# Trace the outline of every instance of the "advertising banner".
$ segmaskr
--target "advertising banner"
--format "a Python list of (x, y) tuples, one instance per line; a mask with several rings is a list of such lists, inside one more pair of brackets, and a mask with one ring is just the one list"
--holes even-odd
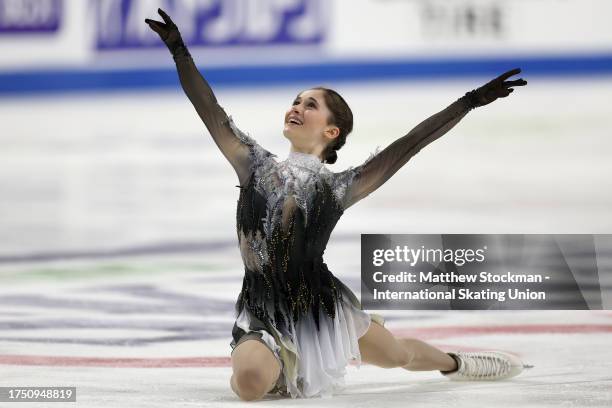
[(57, 31), (60, 25), (63, 4), (63, 0), (0, 0), (0, 35), (7, 33), (45, 33)]
[[(323, 42), (325, 26), (325, 14), (322, 0), (216, 0), (206, 2), (184, 1), (168, 2), (167, 11), (180, 28), (183, 39), (191, 46), (224, 47), (228, 46), (255, 45), (317, 44)], [(155, 16), (158, 4), (167, 2), (156, 2), (132, 0), (102, 0), (95, 3), (95, 13), (97, 17), (96, 34), (96, 46), (99, 50), (152, 47), (164, 46), (143, 22), (145, 18)]]

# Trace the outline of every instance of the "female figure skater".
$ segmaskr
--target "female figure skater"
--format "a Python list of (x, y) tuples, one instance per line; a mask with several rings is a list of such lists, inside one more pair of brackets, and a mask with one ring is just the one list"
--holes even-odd
[(283, 135), (292, 143), (288, 158), (282, 162), (237, 128), (219, 105), (209, 85), (199, 73), (175, 25), (167, 14), (159, 9), (163, 22), (146, 19), (146, 23), (162, 38), (173, 56), (182, 87), (220, 149), (237, 173), (241, 189), (237, 211), (237, 234), (245, 271), (242, 289), (236, 304), (236, 319), (232, 334), (232, 366), (231, 389), (243, 400), (257, 400), (269, 392), (276, 392), (296, 398), (325, 395), (342, 386), (346, 365), (352, 359), (386, 368), (399, 367), (409, 370), (437, 370), (454, 380), (494, 380), (513, 377), (524, 369), (518, 358), (501, 352), (463, 353), (445, 353), (419, 340), (395, 338), (384, 326), (381, 316), (365, 313), (355, 295), (329, 271), (323, 260), (323, 254), (333, 228), (344, 211), (382, 185), (421, 149), (450, 130), (473, 108), (485, 105), (510, 94), (513, 86), (526, 85), (524, 80), (505, 81), (521, 71), (515, 69), (468, 93), (440, 112), (425, 120), (407, 134), (361, 165), (339, 173), (330, 172), (323, 163), (334, 163), (352, 128), (352, 112), (340, 95), (330, 89), (316, 88), (301, 91), (285, 114)]

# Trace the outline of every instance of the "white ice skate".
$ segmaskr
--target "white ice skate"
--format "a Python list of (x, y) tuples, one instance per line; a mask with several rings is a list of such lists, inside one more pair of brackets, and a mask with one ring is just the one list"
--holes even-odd
[(458, 369), (451, 372), (442, 372), (442, 374), (455, 381), (492, 381), (505, 379), (513, 377), (521, 373), (524, 368), (532, 368), (529, 366), (525, 366), (518, 357), (506, 353), (495, 351), (487, 351), (483, 352), (466, 352), (448, 353), (457, 361)]

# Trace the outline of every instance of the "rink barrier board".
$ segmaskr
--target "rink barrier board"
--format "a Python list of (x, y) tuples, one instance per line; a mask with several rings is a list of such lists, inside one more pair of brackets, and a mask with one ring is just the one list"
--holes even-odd
[[(203, 74), (213, 86), (234, 87), (256, 87), (261, 86), (307, 84), (315, 85), (333, 82), (386, 81), (425, 79), (449, 79), (471, 77), (493, 77), (516, 67), (522, 68), (522, 77), (529, 78), (536, 76), (563, 77), (568, 76), (606, 76), (612, 74), (612, 53), (586, 55), (572, 55), (543, 57), (523, 56), (483, 59), (383, 60), (327, 62), (317, 64), (219, 67), (206, 67), (205, 63), (198, 64)], [(174, 68), (158, 69), (107, 70), (85, 69), (11, 71), (0, 73), (0, 96), (9, 96), (90, 91), (151, 90), (165, 88), (179, 89), (178, 77)]]

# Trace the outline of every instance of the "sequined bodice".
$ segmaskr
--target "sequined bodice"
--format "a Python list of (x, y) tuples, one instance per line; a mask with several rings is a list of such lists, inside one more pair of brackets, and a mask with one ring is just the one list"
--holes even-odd
[[(316, 156), (292, 151), (286, 160), (278, 162), (270, 155), (261, 155), (249, 181), (241, 190), (237, 213), (237, 230), (241, 254), (245, 267), (245, 281), (241, 300), (245, 298), (251, 309), (263, 308), (255, 312), (268, 318), (271, 312), (295, 316), (308, 311), (315, 305), (318, 314), (319, 300), (333, 313), (333, 299), (337, 296), (334, 278), (323, 261), (323, 254), (333, 228), (343, 212), (341, 201), (347, 180), (341, 180), (324, 166)], [(251, 290), (260, 286), (259, 290)]]
[[(238, 217), (238, 234), (243, 261), (249, 270), (262, 271), (269, 260), (269, 241), (273, 236), (285, 238), (296, 228), (295, 222), (301, 223), (298, 229), (307, 229), (311, 223), (316, 223), (317, 217), (321, 217), (320, 207), (315, 211), (315, 201), (323, 199), (339, 205), (327, 206), (329, 214), (323, 214), (328, 221), (337, 220), (343, 211), (337, 201), (342, 193), (342, 188), (337, 185), (335, 193), (331, 186), (333, 175), (315, 155), (296, 152), (291, 152), (286, 160), (278, 162), (270, 156), (254, 171), (251, 182), (257, 199), (249, 201), (254, 205), (265, 206), (265, 216), (260, 220), (255, 220), (257, 225), (244, 225)], [(324, 249), (327, 240), (319, 243)], [(322, 196), (327, 193), (327, 197)]]

